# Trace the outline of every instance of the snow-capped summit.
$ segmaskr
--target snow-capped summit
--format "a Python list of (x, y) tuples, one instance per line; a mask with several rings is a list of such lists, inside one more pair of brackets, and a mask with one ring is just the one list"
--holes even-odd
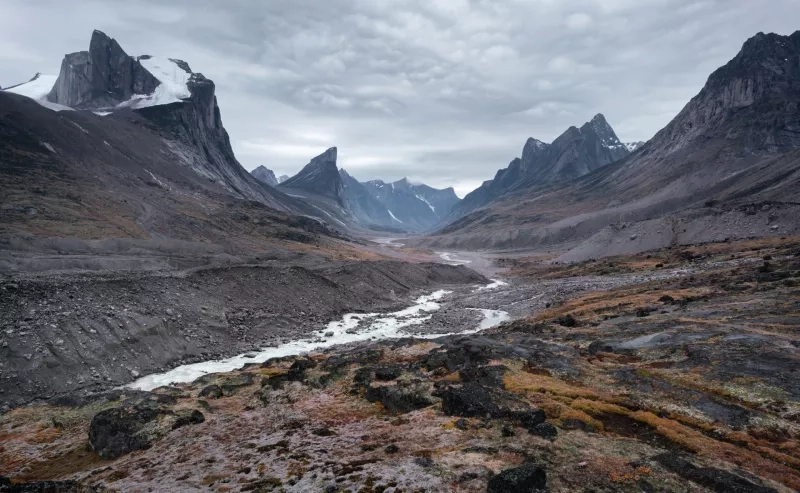
[(38, 74), (31, 82), (21, 85), (16, 92), (30, 97), (53, 109), (88, 109), (106, 112), (122, 108), (141, 108), (185, 101), (193, 96), (193, 86), (208, 85), (208, 81), (200, 74), (193, 73), (187, 63), (182, 60), (144, 55), (137, 57), (129, 56), (115, 39), (111, 38), (101, 31), (95, 30), (92, 34), (88, 51), (81, 51), (65, 55), (58, 76), (42, 76)]
[(632, 153), (633, 152), (638, 149), (646, 143), (643, 141), (638, 141), (636, 142), (628, 142), (624, 143), (624, 144), (628, 151)]

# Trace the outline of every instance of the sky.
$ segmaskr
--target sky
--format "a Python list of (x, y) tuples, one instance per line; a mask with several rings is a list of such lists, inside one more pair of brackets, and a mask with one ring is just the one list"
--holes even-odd
[(129, 55), (149, 54), (179, 58), (214, 81), (224, 123), (239, 161), (248, 171), (262, 164), (280, 174), (292, 174), (330, 146), (338, 146), (339, 164), (360, 180), (408, 178), (440, 188), (453, 186), (461, 197), (519, 155), (527, 137), (550, 142), (571, 125), (578, 126), (602, 112), (623, 142), (647, 140), (669, 122), (702, 87), (709, 74), (736, 54), (745, 40), (760, 31), (789, 34), (800, 27), (800, 0), (169, 0), (0, 0), (0, 87), (28, 80), (37, 72), (57, 74), (63, 54), (87, 49), (93, 28), (116, 38)]

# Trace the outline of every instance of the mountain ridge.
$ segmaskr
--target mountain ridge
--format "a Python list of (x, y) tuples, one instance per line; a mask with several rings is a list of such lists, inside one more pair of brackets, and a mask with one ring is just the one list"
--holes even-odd
[[(578, 260), (621, 252), (630, 253), (677, 244), (782, 233), (791, 234), (798, 225), (788, 217), (800, 201), (797, 150), (800, 145), (800, 30), (789, 36), (759, 34), (747, 41), (737, 55), (710, 75), (705, 85), (664, 128), (631, 155), (570, 181), (539, 188), (516, 189), (490, 206), (457, 219), (421, 243), (438, 247), (502, 248), (545, 247), (581, 243), (580, 252), (563, 260)], [(730, 223), (720, 228), (709, 222), (716, 214)], [(747, 211), (755, 211), (765, 221), (755, 224)], [(626, 234), (632, 227), (642, 228), (636, 234)], [(676, 230), (669, 221), (686, 225)]]

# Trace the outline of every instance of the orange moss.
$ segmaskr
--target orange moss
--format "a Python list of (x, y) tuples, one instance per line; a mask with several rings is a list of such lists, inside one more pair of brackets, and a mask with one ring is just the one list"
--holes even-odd
[(545, 393), (576, 398), (580, 397), (599, 398), (602, 394), (592, 389), (576, 384), (571, 384), (554, 377), (543, 375), (520, 372), (508, 372), (504, 378), (504, 384), (506, 389), (512, 392), (520, 394), (537, 393)]

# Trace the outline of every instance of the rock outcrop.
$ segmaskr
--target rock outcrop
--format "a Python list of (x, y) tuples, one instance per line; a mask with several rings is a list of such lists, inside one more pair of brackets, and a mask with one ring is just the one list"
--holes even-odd
[(79, 109), (91, 109), (113, 107), (129, 99), (136, 94), (151, 94), (161, 82), (144, 68), (138, 60), (128, 55), (121, 47), (116, 40), (109, 37), (101, 31), (95, 30), (92, 35), (89, 50), (68, 54), (63, 59), (60, 72), (55, 85), (47, 97), (50, 102)]
[(102, 411), (95, 415), (91, 422), (89, 430), (89, 444), (103, 459), (113, 459), (134, 451), (149, 448), (171, 431), (184, 426), (205, 422), (204, 414), (196, 410), (172, 410), (165, 406), (176, 403), (175, 398), (164, 395), (151, 395), (144, 398), (133, 400), (120, 406)]

